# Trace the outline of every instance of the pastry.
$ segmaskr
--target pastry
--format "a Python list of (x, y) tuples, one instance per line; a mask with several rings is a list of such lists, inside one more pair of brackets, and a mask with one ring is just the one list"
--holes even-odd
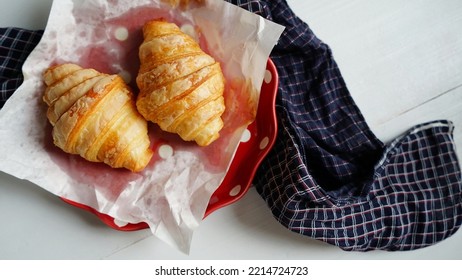
[(45, 71), (43, 76), (46, 86), (43, 99), (48, 106), (47, 117), (53, 127), (52, 133), (54, 144), (66, 152), (72, 154), (77, 154), (92, 162), (103, 162), (114, 168), (124, 167), (134, 172), (139, 172), (147, 166), (153, 154), (151, 150), (147, 127), (147, 121), (137, 112), (134, 94), (120, 76), (103, 74), (93, 69), (85, 69), (75, 64), (66, 63), (51, 67)]
[(221, 116), (226, 108), (223, 95), (225, 83), (224, 77), (219, 63), (213, 58), (202, 50), (197, 42), (190, 36), (182, 32), (178, 26), (163, 20), (154, 20), (146, 23), (143, 28), (144, 41), (139, 48), (140, 67), (136, 82), (140, 91), (136, 104), (139, 112), (148, 120), (158, 124), (162, 130), (178, 134), (184, 141), (194, 141), (201, 146), (207, 146), (219, 137), (219, 132), (224, 126)]

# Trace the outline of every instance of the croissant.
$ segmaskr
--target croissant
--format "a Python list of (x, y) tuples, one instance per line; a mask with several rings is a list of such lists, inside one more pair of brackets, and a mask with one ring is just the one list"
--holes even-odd
[(148, 120), (158, 124), (161, 129), (165, 131), (178, 134), (184, 141), (194, 141), (201, 146), (207, 146), (219, 137), (219, 132), (223, 127), (222, 115), (225, 109), (224, 99), (223, 95), (225, 83), (224, 77), (219, 63), (203, 51), (194, 39), (181, 31), (177, 25), (161, 20), (154, 20), (146, 23), (143, 28), (144, 40), (139, 48), (140, 67), (136, 80), (140, 92), (137, 98), (136, 104), (139, 112)]
[(67, 153), (77, 154), (92, 162), (103, 162), (114, 168), (124, 167), (134, 172), (140, 171), (146, 167), (152, 156), (146, 121), (138, 112), (136, 108), (134, 94), (119, 75), (109, 75), (101, 73), (93, 69), (84, 69), (77, 65), (68, 63), (51, 67), (45, 71), (43, 76), (46, 87), (43, 97), (44, 102), (48, 105), (47, 116), (53, 127), (52, 133), (54, 144)]

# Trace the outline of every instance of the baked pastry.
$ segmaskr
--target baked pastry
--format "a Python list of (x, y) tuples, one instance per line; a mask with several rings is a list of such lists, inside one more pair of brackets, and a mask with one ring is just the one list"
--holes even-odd
[(163, 20), (154, 20), (146, 23), (143, 28), (144, 41), (139, 48), (140, 68), (136, 80), (140, 92), (137, 98), (136, 104), (139, 111), (146, 119), (159, 125), (162, 130), (178, 134), (183, 140), (194, 141), (201, 146), (207, 146), (218, 138), (223, 125), (221, 117), (225, 109), (224, 99), (223, 95), (225, 83), (224, 77), (219, 63), (201, 49), (198, 43), (190, 36), (182, 32), (178, 26)]
[(205, 0), (160, 0), (163, 2), (170, 5), (170, 6), (174, 8), (178, 7), (181, 9), (186, 9), (191, 6), (200, 6), (205, 4)]
[(114, 168), (123, 167), (135, 172), (143, 170), (149, 162), (153, 154), (151, 150), (147, 127), (147, 121), (137, 112), (134, 94), (119, 75), (109, 75), (101, 73), (93, 69), (84, 69), (75, 64), (62, 64), (48, 68), (43, 75), (46, 87), (43, 99), (48, 105), (47, 116), (53, 127), (52, 133), (54, 144), (67, 153), (77, 154), (92, 162), (103, 162)]

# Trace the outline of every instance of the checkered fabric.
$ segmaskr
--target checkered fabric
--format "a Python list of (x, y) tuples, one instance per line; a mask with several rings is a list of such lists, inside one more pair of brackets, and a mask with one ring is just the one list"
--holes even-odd
[(460, 227), (462, 220), (462, 206), (461, 201), (462, 185), (460, 168), (454, 148), (452, 123), (448, 121), (437, 121), (414, 127), (406, 135), (387, 145), (380, 142), (369, 129), (362, 115), (352, 99), (328, 46), (318, 39), (309, 27), (296, 16), (284, 0), (269, 1), (229, 1), (286, 27), (285, 32), (270, 56), (277, 66), (280, 79), (276, 108), (279, 122), (278, 138), (274, 147), (261, 166), (254, 181), (257, 190), (266, 202), (277, 220), (290, 230), (337, 246), (345, 250), (365, 251), (375, 249), (392, 250), (411, 250), (432, 245), (452, 235)]
[[(239, 1), (229, 0), (234, 4), (285, 26), (286, 30), (271, 55), (280, 77), (276, 108), (279, 124), (278, 137), (275, 146), (259, 168), (254, 184), (278, 221), (290, 230), (337, 246), (345, 250), (365, 251), (374, 249), (393, 250), (411, 250), (432, 245), (452, 235), (460, 227), (462, 220), (462, 207), (461, 203), (462, 179), (452, 136), (453, 127), (450, 121), (435, 121), (414, 127), (405, 135), (386, 145), (379, 141), (370, 130), (351, 97), (329, 48), (314, 35), (307, 24), (297, 18), (284, 0), (258, 1), (245, 0)], [(0, 63), (2, 101), (7, 98), (22, 80), (20, 69), (25, 58), (40, 38), (41, 31), (33, 32), (17, 29), (0, 29), (1, 47)]]
[(0, 107), (1, 109), (6, 101), (23, 82), (23, 77), (21, 68), (26, 58), (38, 43), (41, 38), (42, 31), (33, 31), (15, 28), (0, 28)]

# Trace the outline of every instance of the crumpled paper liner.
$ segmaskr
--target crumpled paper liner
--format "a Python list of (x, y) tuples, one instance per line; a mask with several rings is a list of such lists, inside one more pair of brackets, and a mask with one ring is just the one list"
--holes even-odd
[[(147, 223), (154, 235), (185, 253), (189, 252), (192, 235), (202, 219), (211, 195), (220, 185), (232, 160), (244, 129), (254, 119), (266, 65), (270, 52), (283, 31), (283, 27), (223, 1), (217, 0), (200, 1), (104, 0), (93, 1), (61, 0), (53, 3), (47, 27), (41, 41), (23, 66), (24, 82), (0, 111), (0, 136), (1, 154), (0, 170), (22, 179), (28, 180), (58, 196), (89, 206), (102, 213), (112, 216), (120, 223)], [(44, 88), (42, 74), (46, 68), (56, 63), (71, 62), (106, 73), (118, 73), (137, 91), (135, 80), (139, 64), (138, 47), (142, 40), (141, 26), (149, 19), (162, 18), (176, 23), (200, 42), (202, 48), (220, 62), (226, 79), (224, 127), (218, 140), (205, 148), (183, 141), (175, 135), (163, 132), (155, 125), (149, 125), (150, 136), (155, 154), (151, 162), (143, 172), (133, 173), (127, 170), (113, 169), (101, 163), (91, 163), (77, 156), (66, 154), (52, 144), (51, 127), (46, 118), (46, 106), (42, 100)]]

